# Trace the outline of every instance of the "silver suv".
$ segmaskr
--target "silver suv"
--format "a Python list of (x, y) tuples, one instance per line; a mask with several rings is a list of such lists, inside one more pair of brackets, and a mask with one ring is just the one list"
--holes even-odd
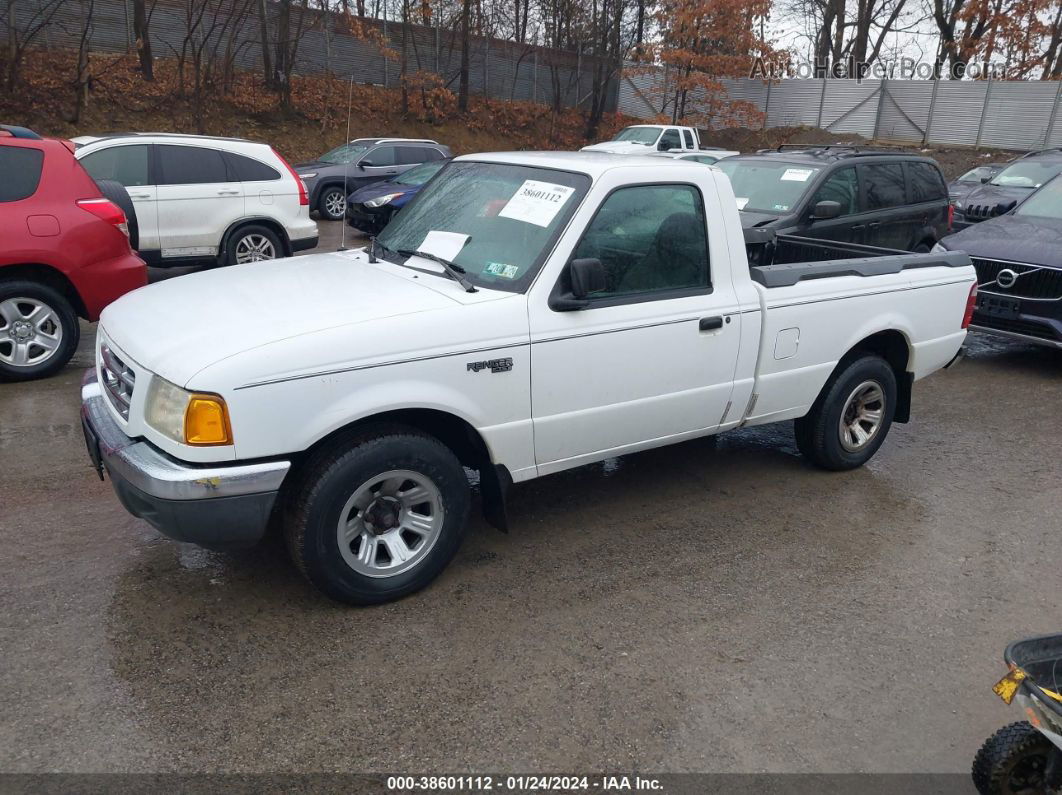
[(360, 138), (341, 145), (322, 155), (315, 161), (295, 165), (295, 169), (306, 185), (310, 195), (310, 207), (318, 210), (321, 219), (338, 220), (344, 218), (347, 195), (360, 187), (388, 179), (422, 163), (452, 157), (451, 150), (433, 140), (394, 138)]

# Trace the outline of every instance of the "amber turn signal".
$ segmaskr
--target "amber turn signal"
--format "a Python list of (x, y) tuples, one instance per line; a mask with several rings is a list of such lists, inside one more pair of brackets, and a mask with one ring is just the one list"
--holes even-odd
[(226, 404), (220, 396), (201, 394), (194, 394), (190, 397), (185, 416), (184, 430), (186, 444), (201, 446), (224, 445), (232, 444), (232, 434)]

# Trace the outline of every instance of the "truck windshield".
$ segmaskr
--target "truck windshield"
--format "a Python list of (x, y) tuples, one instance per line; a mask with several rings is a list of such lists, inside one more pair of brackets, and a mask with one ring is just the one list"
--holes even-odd
[(628, 127), (620, 131), (613, 140), (618, 141), (638, 143), (649, 146), (655, 144), (661, 133), (660, 128), (644, 127)]
[(1032, 216), (1056, 219), (1062, 219), (1062, 176), (1053, 179), (1025, 201), (1014, 211), (1014, 215)]
[(739, 160), (732, 158), (723, 158), (715, 164), (726, 174), (731, 182), (739, 210), (757, 211), (771, 213), (788, 212), (798, 203), (821, 168), (798, 163), (777, 162), (773, 160)]
[(991, 180), (990, 184), (999, 186), (1025, 188), (1032, 189), (1037, 188), (1062, 171), (1062, 158), (1058, 159), (1044, 160), (1038, 161), (1034, 160), (1014, 163), (1003, 170)]
[(468, 236), (462, 248), (448, 259), (465, 270), (468, 280), (477, 286), (520, 293), (527, 287), (590, 185), (588, 176), (549, 169), (498, 163), (460, 161), (450, 163), (396, 216), (379, 236), (378, 243), (392, 252), (419, 250), (430, 232), (448, 232)]

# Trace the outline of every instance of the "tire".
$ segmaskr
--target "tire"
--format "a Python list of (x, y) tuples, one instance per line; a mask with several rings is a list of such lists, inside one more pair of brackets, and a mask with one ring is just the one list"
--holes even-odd
[(341, 185), (326, 186), (321, 192), (318, 201), (318, 211), (322, 219), (333, 220), (342, 220), (346, 213), (346, 195)]
[(252, 224), (239, 228), (230, 235), (225, 247), (225, 252), (222, 264), (229, 265), (243, 264), (251, 262), (271, 260), (284, 257), (285, 253), (278, 236), (274, 231), (262, 225)]
[(1051, 754), (1056, 752), (1050, 741), (1030, 724), (1024, 721), (1010, 724), (1000, 729), (985, 741), (975, 757), (971, 772), (975, 787), (981, 795), (1010, 795), (1023, 792), (1040, 793), (1045, 791), (1044, 773)]
[(285, 504), (284, 529), (289, 551), (296, 566), (314, 586), (333, 599), (353, 605), (369, 605), (395, 600), (421, 589), (434, 580), (455, 555), (464, 537), (470, 502), (470, 489), (464, 470), (454, 453), (436, 439), (411, 429), (395, 427), (355, 436), (312, 457)]
[(925, 254), (931, 252), (931, 245), (925, 242), (922, 242), (913, 248), (913, 253), (920, 253)]
[(23, 381), (50, 376), (62, 369), (71, 359), (79, 344), (80, 330), (77, 316), (68, 299), (55, 289), (42, 283), (20, 280), (0, 281), (0, 381)]
[[(803, 455), (821, 468), (837, 471), (852, 469), (861, 466), (872, 457), (884, 441), (891, 426), (897, 403), (897, 385), (895, 373), (887, 362), (877, 355), (865, 354), (841, 362), (829, 379), (807, 415), (795, 421), (795, 435), (798, 448)], [(847, 431), (842, 431), (842, 415), (846, 418)], [(858, 419), (861, 412), (864, 419)]]
[(121, 183), (113, 180), (97, 180), (96, 183), (104, 197), (119, 207), (125, 214), (128, 226), (130, 246), (136, 252), (139, 247), (139, 230), (136, 210), (127, 190)]

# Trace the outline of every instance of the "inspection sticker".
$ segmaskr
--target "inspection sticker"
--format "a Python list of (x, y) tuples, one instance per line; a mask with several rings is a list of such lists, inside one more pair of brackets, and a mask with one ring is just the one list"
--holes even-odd
[(512, 279), (516, 277), (519, 271), (518, 265), (513, 265), (495, 262), (489, 262), (484, 269), (484, 272), (493, 275), (508, 279)]
[(814, 172), (814, 169), (791, 168), (787, 168), (781, 177), (781, 181), (798, 181), (802, 182), (807, 181)]
[(737, 207), (740, 210), (744, 209), (750, 199), (746, 197), (736, 197), (736, 201)]
[(561, 210), (568, 199), (574, 192), (575, 188), (532, 180), (526, 180), (515, 193), (502, 210), (498, 211), (498, 216), (522, 221), (543, 227), (547, 227)]

